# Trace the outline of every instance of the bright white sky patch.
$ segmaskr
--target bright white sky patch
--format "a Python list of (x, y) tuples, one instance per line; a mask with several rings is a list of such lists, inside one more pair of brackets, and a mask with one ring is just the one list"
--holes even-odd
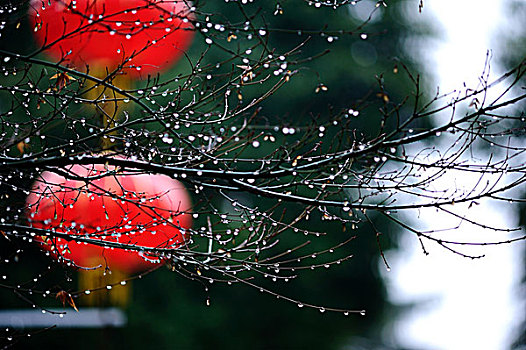
[[(392, 271), (384, 273), (390, 282), (390, 296), (393, 301), (401, 303), (421, 301), (421, 306), (405, 316), (395, 326), (394, 333), (399, 345), (421, 349), (441, 349), (454, 350), (459, 349), (496, 350), (508, 348), (521, 315), (516, 289), (519, 282), (521, 266), (520, 244), (485, 248), (477, 250), (487, 256), (483, 259), (473, 260), (462, 258), (432, 244), (425, 245), (431, 255), (425, 257), (415, 236), (405, 234), (400, 251), (387, 255)], [(504, 26), (505, 19), (502, 14), (503, 1), (487, 0), (424, 0), (424, 13), (420, 15), (423, 21), (440, 21), (442, 41), (434, 41), (435, 46), (427, 48), (426, 67), (434, 70), (442, 93), (457, 89), (464, 90), (464, 82), (469, 87), (476, 87), (486, 59), (486, 52), (494, 47), (491, 40), (499, 28)], [(510, 206), (493, 206), (483, 203), (478, 207), (470, 210), (470, 218), (502, 227), (508, 227), (518, 224)], [(462, 225), (461, 229), (455, 232), (455, 240), (498, 240), (508, 236), (499, 233), (485, 232), (481, 238), (481, 229), (471, 225)], [(459, 221), (431, 210), (423, 210), (419, 219), (427, 228), (438, 225), (454, 227)], [(455, 181), (452, 176), (443, 181)], [(412, 13), (418, 16), (416, 7)]]
[(434, 66), (439, 77), (441, 90), (445, 92), (461, 87), (464, 82), (471, 86), (475, 85), (483, 69), (487, 50), (492, 49), (492, 39), (498, 28), (504, 26), (505, 19), (502, 13), (503, 1), (495, 0), (435, 0), (433, 1), (424, 1), (426, 11), (432, 12), (441, 23), (444, 31), (444, 40), (440, 46), (433, 49), (432, 55), (436, 61)]
[[(430, 243), (425, 243), (430, 256), (424, 255), (416, 238), (406, 235), (402, 243), (402, 249), (389, 259), (392, 271), (386, 274), (391, 279), (390, 294), (393, 301), (398, 303), (421, 302), (420, 306), (405, 316), (395, 327), (395, 335), (401, 344), (422, 349), (464, 349), (491, 350), (506, 349), (512, 335), (510, 331), (515, 327), (514, 320), (518, 320), (518, 304), (513, 289), (520, 273), (520, 251), (508, 245), (475, 249), (471, 250), (459, 248), (460, 251), (486, 254), (484, 258), (476, 260), (467, 259), (446, 251), (442, 248)], [(505, 213), (499, 212), (497, 208), (483, 205), (470, 211), (471, 218), (503, 227), (513, 225), (516, 221), (511, 212)], [(456, 240), (491, 240), (491, 233), (487, 232), (481, 237), (481, 229), (468, 224), (455, 232)], [(431, 227), (434, 223), (442, 227), (447, 225), (452, 226), (459, 222), (443, 214), (438, 214), (433, 210), (421, 211), (421, 219)], [(499, 233), (492, 236), (507, 237)]]

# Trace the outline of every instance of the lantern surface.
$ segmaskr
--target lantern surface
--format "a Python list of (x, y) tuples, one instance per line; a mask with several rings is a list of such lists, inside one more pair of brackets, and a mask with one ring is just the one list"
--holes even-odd
[[(65, 169), (70, 175), (87, 180), (68, 179), (51, 172), (43, 172), (36, 181), (27, 200), (29, 226), (107, 242), (117, 242), (137, 246), (157, 248), (176, 248), (181, 246), (185, 239), (184, 230), (191, 227), (190, 198), (184, 186), (179, 182), (166, 176), (157, 174), (124, 174), (114, 171), (116, 167), (101, 165), (73, 165)], [(164, 261), (148, 252), (105, 247), (48, 236), (36, 236), (37, 240), (45, 250), (50, 251), (55, 258), (62, 257), (81, 267), (91, 268), (100, 265), (130, 274), (145, 271)]]
[(44, 52), (63, 64), (85, 72), (86, 65), (90, 67), (91, 72), (108, 67), (111, 71), (121, 65), (126, 73), (134, 77), (139, 77), (148, 74), (155, 74), (176, 62), (190, 46), (194, 33), (191, 21), (194, 17), (189, 7), (190, 2), (182, 0), (32, 0), (29, 9), (29, 19), (35, 30), (34, 35), (38, 44), (44, 48)]

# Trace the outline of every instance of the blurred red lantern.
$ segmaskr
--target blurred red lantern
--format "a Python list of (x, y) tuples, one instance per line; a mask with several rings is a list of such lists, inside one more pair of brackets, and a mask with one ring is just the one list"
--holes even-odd
[[(72, 165), (65, 170), (72, 175), (86, 180), (67, 179), (52, 172), (43, 172), (37, 180), (27, 200), (29, 222), (32, 227), (49, 229), (79, 237), (109, 242), (115, 242), (137, 246), (166, 249), (179, 247), (184, 243), (185, 235), (184, 230), (191, 226), (191, 217), (189, 213), (191, 205), (189, 194), (181, 183), (164, 175), (114, 173), (116, 167), (100, 165)], [(128, 274), (145, 271), (164, 261), (151, 254), (135, 250), (106, 247), (48, 236), (36, 236), (44, 250), (50, 251), (55, 257), (62, 257), (82, 267), (94, 267), (100, 265)]]
[(63, 60), (63, 64), (73, 65), (81, 71), (87, 64), (92, 68), (108, 67), (111, 71), (121, 63), (128, 74), (134, 76), (157, 72), (168, 67), (178, 60), (188, 48), (194, 35), (192, 21), (194, 16), (190, 8), (191, 2), (183, 0), (32, 0), (30, 4), (29, 17), (35, 31), (35, 37), (39, 45), (48, 46), (45, 52), (57, 60)]

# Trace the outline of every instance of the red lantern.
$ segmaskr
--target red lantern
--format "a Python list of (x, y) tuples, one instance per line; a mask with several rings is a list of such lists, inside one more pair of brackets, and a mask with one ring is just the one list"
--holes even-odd
[[(137, 246), (167, 249), (180, 247), (184, 243), (185, 237), (184, 231), (191, 226), (191, 217), (189, 213), (191, 205), (189, 196), (182, 183), (163, 175), (115, 173), (115, 167), (100, 165), (73, 165), (65, 168), (69, 174), (86, 180), (67, 179), (52, 172), (43, 172), (37, 180), (27, 200), (29, 222), (31, 227), (49, 229), (83, 238), (89, 238), (105, 242), (117, 242)], [(128, 274), (142, 272), (164, 261), (146, 252), (106, 247), (48, 236), (36, 236), (45, 250), (49, 251), (56, 257), (62, 257), (81, 267), (95, 267), (100, 265)]]
[(63, 64), (72, 65), (82, 71), (87, 64), (92, 68), (108, 67), (111, 71), (121, 63), (129, 74), (134, 76), (157, 72), (170, 66), (182, 56), (191, 43), (194, 33), (191, 21), (194, 17), (189, 7), (190, 2), (184, 0), (33, 0), (30, 3), (29, 18), (35, 29), (35, 37), (39, 45), (48, 46), (45, 52), (58, 60), (63, 60)]

